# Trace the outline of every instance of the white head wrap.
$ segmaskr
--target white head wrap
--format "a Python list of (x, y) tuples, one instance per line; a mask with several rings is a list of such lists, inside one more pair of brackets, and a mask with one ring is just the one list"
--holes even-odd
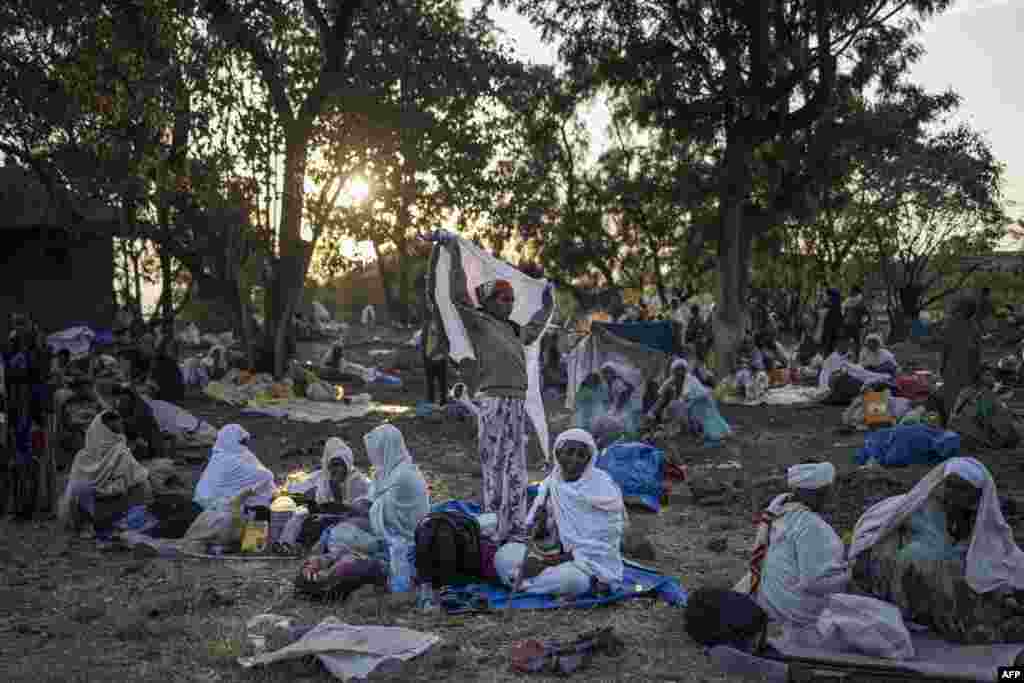
[(979, 489), (983, 489), (990, 478), (983, 465), (972, 458), (957, 457), (949, 460), (945, 463), (943, 477), (954, 474), (973, 485)]
[(788, 486), (793, 489), (816, 490), (833, 484), (835, 479), (835, 467), (830, 463), (801, 464), (790, 467), (787, 472)]
[(673, 373), (680, 368), (688, 369), (689, 365), (685, 359), (681, 358), (676, 358), (672, 363), (669, 370)]

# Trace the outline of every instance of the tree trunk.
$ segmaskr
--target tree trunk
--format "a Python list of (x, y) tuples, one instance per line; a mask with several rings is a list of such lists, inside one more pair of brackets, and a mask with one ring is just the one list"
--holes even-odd
[(899, 306), (890, 308), (890, 326), (889, 343), (905, 341), (909, 334), (912, 322), (920, 316), (923, 292), (912, 284), (901, 288), (897, 291)]
[(283, 377), (287, 364), (289, 336), (293, 334), (291, 320), (301, 295), (312, 247), (302, 240), (301, 231), (303, 214), (304, 188), (308, 146), (308, 131), (289, 135), (286, 142), (284, 183), (279, 230), (279, 254), (273, 268), (272, 279), (268, 284), (265, 305), (264, 351), (269, 353), (274, 376), (278, 378)]
[[(169, 253), (164, 249), (157, 246), (158, 256), (160, 262), (161, 278), (162, 284), (159, 305), (160, 316), (165, 324), (173, 321), (175, 315), (173, 297), (174, 274), (173, 269), (172, 259)], [(166, 213), (163, 208), (160, 213), (162, 213), (161, 220), (166, 217)]]
[(733, 370), (736, 352), (745, 334), (748, 318), (747, 306), (750, 278), (750, 266), (752, 242), (750, 234), (744, 224), (744, 208), (749, 191), (752, 150), (748, 145), (731, 140), (727, 145), (719, 214), (720, 223), (718, 245), (719, 290), (716, 304), (713, 330), (717, 365), (716, 370), (722, 377)]
[(396, 284), (395, 279), (398, 275), (385, 268), (384, 255), (377, 241), (373, 241), (373, 246), (385, 301), (385, 307), (389, 316), (397, 316), (399, 306), (396, 294)]

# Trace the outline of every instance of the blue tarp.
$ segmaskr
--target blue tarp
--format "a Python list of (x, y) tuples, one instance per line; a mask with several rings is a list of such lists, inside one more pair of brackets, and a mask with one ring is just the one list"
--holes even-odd
[[(688, 595), (678, 580), (629, 561), (624, 561), (623, 587), (613, 593), (598, 595), (588, 593), (577, 597), (569, 597), (527, 593), (512, 594), (509, 589), (501, 585), (477, 584), (450, 587), (448, 593), (453, 597), (446, 609), (458, 611), (461, 606), (483, 603), (490, 609), (500, 609), (508, 607), (515, 609), (549, 609), (561, 607), (572, 607), (583, 608), (613, 603), (632, 598), (657, 596), (670, 605), (685, 606)], [(449, 500), (432, 506), (432, 512), (458, 511), (473, 516), (480, 515), (481, 509), (477, 503), (459, 500)], [(538, 488), (535, 484), (528, 489), (534, 497)]]
[(622, 490), (623, 498), (629, 503), (638, 502), (654, 512), (660, 511), (660, 500), (663, 490), (663, 476), (664, 452), (651, 445), (639, 442), (614, 444), (609, 447), (598, 457), (597, 466), (609, 473)]
[(635, 322), (631, 323), (607, 323), (595, 321), (591, 326), (602, 328), (615, 335), (624, 339), (670, 354), (675, 353), (675, 340), (672, 321)]
[(614, 603), (633, 598), (648, 597), (657, 597), (674, 606), (685, 606), (688, 596), (687, 592), (677, 580), (631, 562), (625, 561), (623, 587), (618, 591), (600, 595), (589, 593), (578, 596), (556, 596), (544, 594), (514, 593), (504, 586), (489, 584), (475, 584), (451, 587), (447, 593), (452, 596), (451, 602), (442, 598), (442, 605), (449, 611), (458, 611), (463, 605), (484, 604), (486, 609), (497, 610), (506, 608), (523, 609), (587, 608)]
[(450, 512), (459, 512), (471, 516), (479, 516), (482, 512), (480, 505), (472, 502), (459, 500), (449, 500), (442, 503), (438, 503), (432, 506), (431, 512), (435, 513)]
[(958, 456), (960, 449), (960, 436), (955, 432), (946, 431), (926, 425), (903, 425), (867, 433), (865, 437), (865, 444), (855, 458), (857, 463), (862, 465), (872, 459), (884, 466), (896, 467), (914, 464), (936, 464), (949, 458)]

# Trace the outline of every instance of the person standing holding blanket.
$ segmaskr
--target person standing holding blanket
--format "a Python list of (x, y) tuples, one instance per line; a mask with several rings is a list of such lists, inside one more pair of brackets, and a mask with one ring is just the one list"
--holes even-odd
[(545, 289), (543, 305), (523, 329), (510, 319), (516, 304), (516, 294), (509, 280), (494, 279), (481, 283), (474, 291), (479, 307), (474, 306), (468, 290), (467, 275), (462, 266), (461, 245), (452, 233), (438, 231), (433, 236), (451, 255), (450, 297), (461, 319), (476, 357), (463, 359), (460, 366), (470, 397), (475, 397), (478, 420), (478, 439), (483, 481), (483, 511), (496, 513), (498, 521), (494, 539), (498, 544), (526, 540), (527, 489), (528, 483), (526, 455), (527, 435), (526, 425), (527, 417), (526, 403), (528, 384), (526, 347), (539, 337), (554, 305), (550, 289)]

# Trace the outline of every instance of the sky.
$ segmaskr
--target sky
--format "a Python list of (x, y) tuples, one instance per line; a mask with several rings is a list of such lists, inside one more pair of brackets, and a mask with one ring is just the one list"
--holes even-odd
[[(942, 91), (951, 88), (963, 97), (957, 120), (965, 122), (988, 137), (997, 158), (1006, 165), (1004, 198), (1018, 204), (1007, 208), (1011, 216), (1024, 219), (1024, 142), (1018, 129), (1024, 118), (1024, 80), (1020, 76), (1021, 61), (1020, 40), (1024, 33), (1024, 0), (958, 0), (951, 9), (928, 22), (918, 39), (927, 52), (911, 71), (910, 79), (931, 91)], [(520, 58), (537, 63), (554, 63), (557, 59), (556, 47), (541, 42), (539, 33), (527, 20), (509, 9), (491, 14), (499, 27), (514, 44)], [(608, 138), (605, 133), (609, 120), (608, 108), (598, 105), (586, 116), (594, 144), (592, 154), (597, 155)], [(468, 10), (480, 5), (479, 0), (463, 0), (463, 6)]]

